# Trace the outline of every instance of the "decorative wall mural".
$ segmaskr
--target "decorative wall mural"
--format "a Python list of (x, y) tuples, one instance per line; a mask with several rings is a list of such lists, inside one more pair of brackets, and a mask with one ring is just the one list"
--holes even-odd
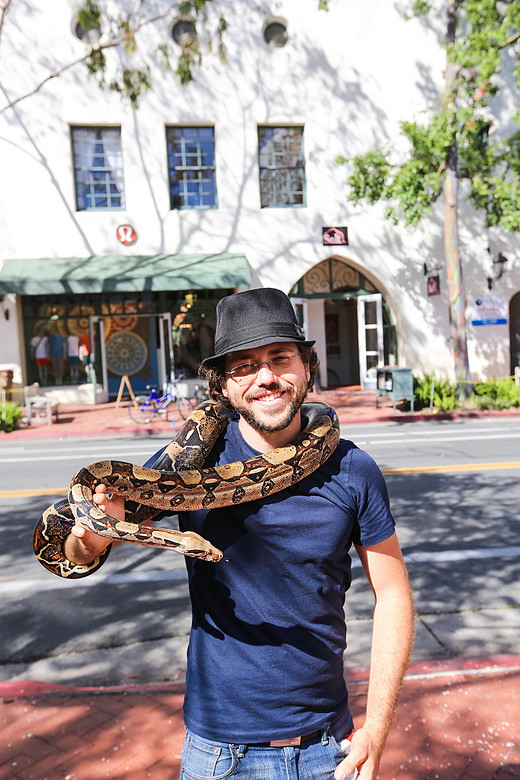
[(146, 362), (148, 357), (148, 349), (144, 340), (135, 333), (130, 332), (118, 331), (106, 342), (106, 349), (107, 367), (113, 374), (119, 376), (126, 375), (131, 376), (138, 373), (142, 369)]

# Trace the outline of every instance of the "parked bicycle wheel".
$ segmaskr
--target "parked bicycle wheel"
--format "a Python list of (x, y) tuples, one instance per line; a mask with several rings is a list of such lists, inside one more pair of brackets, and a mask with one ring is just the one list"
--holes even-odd
[(155, 400), (149, 398), (149, 396), (143, 395), (137, 395), (134, 401), (130, 402), (128, 409), (131, 417), (135, 422), (142, 423), (146, 423), (150, 421), (157, 412), (157, 404)]
[(181, 417), (185, 420), (191, 413), (195, 407), (191, 400), (184, 396), (178, 396), (176, 400), (177, 409)]

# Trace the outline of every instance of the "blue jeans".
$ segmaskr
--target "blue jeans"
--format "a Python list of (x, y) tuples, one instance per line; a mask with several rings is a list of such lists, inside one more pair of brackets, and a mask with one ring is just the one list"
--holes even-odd
[[(207, 740), (187, 730), (183, 749), (179, 780), (223, 780), (230, 778), (241, 780), (333, 780), (335, 767), (347, 756), (349, 745), (344, 745), (347, 751), (341, 749), (337, 741), (328, 729), (324, 729), (321, 735), (304, 743), (298, 747), (285, 747), (281, 748), (232, 744)], [(353, 780), (355, 773), (348, 780)]]

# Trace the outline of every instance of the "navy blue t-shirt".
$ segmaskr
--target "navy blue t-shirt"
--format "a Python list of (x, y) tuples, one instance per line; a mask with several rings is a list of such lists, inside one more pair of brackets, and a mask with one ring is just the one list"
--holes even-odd
[[(351, 544), (371, 545), (387, 539), (395, 532), (385, 482), (373, 459), (349, 441), (341, 440), (334, 454), (316, 472), (290, 488), (262, 500), (219, 509), (179, 514), (182, 529), (192, 528), (223, 551), (223, 559), (215, 564), (186, 557), (193, 613), (193, 620), (189, 646), (184, 714), (187, 727), (204, 738), (237, 743), (256, 743), (310, 733), (334, 721), (347, 732), (352, 725), (343, 673), (343, 655), (346, 645), (344, 596), (351, 583)], [(231, 421), (207, 461), (207, 465), (226, 464), (259, 454), (243, 440), (236, 421)]]

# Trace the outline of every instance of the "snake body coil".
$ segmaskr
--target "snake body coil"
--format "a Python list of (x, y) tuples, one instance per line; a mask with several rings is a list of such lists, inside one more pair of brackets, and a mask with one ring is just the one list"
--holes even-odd
[[(223, 553), (196, 533), (142, 525), (160, 513), (215, 508), (262, 499), (299, 481), (317, 469), (334, 451), (339, 441), (339, 427), (336, 414), (328, 405), (320, 403), (304, 404), (302, 410), (309, 422), (306, 428), (291, 445), (242, 461), (203, 469), (204, 460), (229, 421), (229, 413), (219, 404), (208, 400), (200, 405), (185, 422), (176, 438), (170, 443), (151, 469), (113, 460), (97, 462), (81, 469), (71, 481), (68, 498), (54, 504), (43, 513), (34, 530), (33, 545), (36, 556), (43, 566), (59, 576), (73, 578), (86, 576), (100, 567), (108, 555), (110, 546), (94, 561), (85, 566), (74, 564), (66, 559), (63, 552), (63, 544), (75, 521), (88, 530), (115, 540), (175, 550), (189, 556), (215, 562), (221, 559)], [(100, 483), (105, 483), (111, 492), (125, 497), (125, 520), (118, 520), (102, 512), (92, 501), (95, 488)]]

